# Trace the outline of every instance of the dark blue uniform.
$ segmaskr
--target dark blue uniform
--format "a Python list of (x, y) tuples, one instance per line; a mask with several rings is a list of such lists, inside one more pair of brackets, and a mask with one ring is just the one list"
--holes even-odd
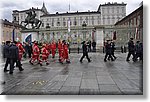
[(83, 59), (86, 55), (86, 57), (88, 61), (88, 62), (92, 62), (91, 61), (88, 56), (88, 54), (87, 45), (85, 43), (84, 41), (82, 48), (83, 50), (83, 54), (80, 60), (81, 64)]
[(131, 39), (128, 43), (128, 52), (129, 50), (126, 61), (131, 61), (129, 59), (132, 54), (133, 58), (133, 62), (135, 59), (135, 46), (133, 41)]
[(4, 72), (5, 72), (9, 71), (7, 69), (8, 65), (10, 62), (9, 53), (9, 49), (10, 45), (9, 44), (5, 44), (7, 45), (4, 45), (3, 54), (4, 58), (6, 58), (5, 67), (4, 68)]
[(113, 62), (114, 60), (111, 55), (112, 54), (112, 50), (111, 45), (112, 44), (106, 43), (105, 50), (106, 54), (104, 60), (106, 63), (107, 59), (106, 61), (108, 55), (109, 57), (109, 59), (110, 57)]
[(18, 63), (19, 55), (19, 51), (18, 47), (14, 44), (12, 44), (9, 49), (9, 53), (10, 63), (10, 72), (8, 73), (13, 74), (14, 66), (15, 61), (18, 65), (20, 71), (22, 71), (23, 70), (20, 63), (19, 65)]

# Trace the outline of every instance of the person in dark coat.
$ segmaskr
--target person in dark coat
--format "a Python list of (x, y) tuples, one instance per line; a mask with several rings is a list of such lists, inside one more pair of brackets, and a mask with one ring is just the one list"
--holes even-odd
[(114, 58), (113, 60), (111, 53), (112, 55), (112, 50), (110, 40), (107, 40), (107, 42), (105, 46), (105, 50), (106, 54), (105, 55), (104, 62), (107, 62), (107, 59), (108, 55), (110, 59), (111, 57), (111, 61), (114, 61)]
[(93, 52), (96, 52), (96, 42), (94, 41), (92, 42)]
[(128, 54), (126, 60), (127, 61), (131, 61), (129, 59), (132, 54), (133, 58), (133, 62), (135, 59), (135, 46), (133, 41), (133, 37), (132, 39), (131, 37), (128, 43)]
[[(111, 46), (111, 56), (115, 58), (114, 59), (118, 58), (114, 55), (114, 51), (116, 50), (114, 41), (111, 40), (111, 44), (110, 42)], [(109, 57), (110, 59), (110, 56)]]
[(137, 41), (135, 47), (135, 60), (136, 62), (139, 57), (141, 61), (142, 58), (141, 56), (143, 51), (142, 52), (143, 49), (140, 43), (140, 41)]
[(87, 46), (85, 41), (82, 42), (83, 46), (82, 44), (83, 54), (80, 60), (81, 64), (83, 59), (86, 55), (86, 57), (89, 63), (90, 62), (91, 62), (90, 58), (88, 56), (88, 51)]
[(20, 63), (18, 63), (19, 57), (19, 50), (17, 46), (16, 45), (17, 42), (14, 41), (10, 47), (9, 50), (10, 66), (10, 70), (9, 74), (13, 74), (14, 66), (15, 61), (16, 62), (20, 71), (21, 71), (25, 70), (23, 69)]
[(10, 62), (9, 53), (10, 41), (6, 41), (6, 44), (4, 45), (3, 54), (4, 58), (6, 58), (5, 67), (4, 68), (4, 72), (10, 71), (8, 70), (7, 69), (8, 65)]
[(88, 52), (91, 52), (91, 41), (89, 40), (87, 44), (88, 46)]

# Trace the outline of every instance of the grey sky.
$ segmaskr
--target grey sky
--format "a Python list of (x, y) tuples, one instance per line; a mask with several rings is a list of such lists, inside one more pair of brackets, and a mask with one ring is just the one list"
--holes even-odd
[(40, 8), (42, 7), (42, 3), (45, 2), (45, 5), (49, 13), (63, 12), (67, 12), (69, 9), (69, 3), (70, 1), (70, 6), (71, 12), (76, 11), (89, 11), (87, 10), (93, 11), (97, 11), (98, 8), (100, 4), (103, 4), (109, 2), (114, 2), (123, 3), (121, 2), (127, 3), (126, 10), (127, 15), (139, 7), (139, 4), (143, 1), (141, 0), (110, 0), (10, 0), (1, 0), (0, 11), (2, 20), (3, 19), (7, 19), (11, 21), (12, 21), (12, 10), (23, 10), (31, 8), (31, 7)]

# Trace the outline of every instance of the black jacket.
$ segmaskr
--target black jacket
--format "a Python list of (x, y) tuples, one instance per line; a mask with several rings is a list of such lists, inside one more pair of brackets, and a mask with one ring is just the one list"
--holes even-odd
[(129, 41), (128, 44), (128, 48), (129, 52), (134, 52), (135, 50), (134, 42), (133, 41)]
[(9, 58), (14, 59), (18, 59), (19, 57), (19, 52), (18, 47), (14, 44), (10, 46), (9, 51)]
[(106, 43), (105, 49), (106, 53), (111, 54), (112, 52), (111, 44)]
[(9, 58), (9, 47), (11, 46), (7, 45), (4, 45), (3, 53), (4, 57), (5, 58)]
[(88, 53), (87, 49), (87, 45), (85, 44), (82, 45), (83, 53)]

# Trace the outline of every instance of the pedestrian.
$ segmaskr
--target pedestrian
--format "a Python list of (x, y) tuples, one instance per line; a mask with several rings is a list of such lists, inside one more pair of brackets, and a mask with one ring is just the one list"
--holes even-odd
[(48, 64), (49, 66), (48, 57), (49, 53), (47, 49), (46, 48), (46, 44), (43, 44), (41, 51), (42, 56), (42, 60), (40, 62), (41, 67), (44, 60), (45, 61), (47, 66)]
[(88, 52), (91, 52), (91, 41), (89, 40), (87, 44), (88, 46)]
[(137, 41), (135, 47), (135, 60), (133, 61), (137, 61), (137, 60), (139, 57), (141, 61), (142, 57), (141, 59), (142, 52), (141, 54), (142, 50), (142, 46), (140, 45), (140, 41)]
[(124, 49), (123, 51), (123, 46), (121, 46), (121, 51), (123, 54)]
[(29, 61), (33, 66), (34, 61), (37, 60), (39, 65), (41, 61), (40, 58), (40, 50), (38, 46), (38, 42), (36, 41), (35, 40), (32, 48), (32, 56), (30, 61)]
[(143, 43), (141, 41), (140, 46), (140, 60), (143, 61)]
[(15, 40), (16, 44), (17, 48), (18, 46), (19, 54), (19, 59), (17, 61), (16, 65), (18, 68), (18, 64), (21, 65), (22, 65), (21, 62), (23, 54), (24, 52), (25, 54), (25, 49), (24, 49), (22, 44), (19, 40), (18, 38), (17, 43)]
[(110, 57), (111, 61), (115, 61), (114, 60), (112, 57), (112, 50), (110, 40), (107, 40), (107, 42), (105, 46), (105, 50), (106, 54), (105, 55), (104, 62), (107, 62), (107, 58), (109, 55), (109, 59)]
[[(110, 45), (111, 43), (111, 55), (115, 60), (117, 58), (114, 54), (115, 49), (116, 51), (115, 44), (115, 43), (112, 39)], [(110, 56), (107, 58), (110, 59)]]
[(80, 59), (81, 64), (83, 59), (86, 55), (86, 57), (89, 63), (90, 61), (91, 63), (90, 57), (89, 59), (88, 52), (87, 45), (85, 41), (83, 41), (82, 44), (83, 54), (81, 58)]
[(8, 65), (10, 62), (9, 53), (10, 41), (6, 41), (6, 44), (4, 45), (3, 52), (3, 57), (6, 58), (5, 67), (4, 68), (4, 72), (8, 72), (10, 70), (7, 70)]
[[(9, 74), (13, 74), (14, 67), (14, 63), (17, 62), (19, 62), (20, 58), (19, 53), (19, 48), (15, 45), (17, 45), (17, 43), (15, 40), (13, 43), (12, 41), (12, 45), (9, 47), (9, 51), (10, 65), (10, 70)], [(22, 71), (24, 70), (21, 65), (21, 63), (18, 63), (17, 66), (21, 72)]]
[(54, 40), (53, 40), (51, 44), (51, 48), (52, 58), (55, 58), (56, 48), (56, 44)]
[(92, 44), (93, 50), (93, 52), (96, 52), (96, 44), (95, 40), (93, 40)]
[(69, 48), (68, 50), (68, 45), (65, 40), (62, 41), (63, 45), (62, 56), (60, 61), (63, 65), (64, 60), (66, 60), (66, 63), (70, 63), (69, 54), (68, 52)]
[(58, 40), (58, 48), (59, 60), (60, 61), (62, 56), (63, 48), (62, 42), (59, 38)]
[(131, 55), (134, 57), (132, 58), (134, 62), (135, 58), (135, 46), (133, 41), (133, 37), (132, 39), (131, 37), (128, 43), (128, 54), (126, 60), (127, 61), (131, 61), (129, 59)]
[(31, 43), (27, 43), (28, 54), (29, 58), (31, 58), (32, 52), (32, 47)]

